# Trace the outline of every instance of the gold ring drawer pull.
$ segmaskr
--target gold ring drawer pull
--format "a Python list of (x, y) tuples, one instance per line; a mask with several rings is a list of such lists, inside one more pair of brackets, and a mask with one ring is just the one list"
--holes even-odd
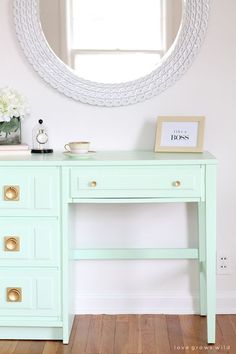
[(20, 250), (20, 241), (19, 237), (5, 236), (7, 237), (4, 237), (5, 252), (6, 251), (11, 252), (15, 252)]
[(22, 300), (22, 289), (20, 288), (7, 288), (7, 302), (21, 302)]
[(181, 182), (179, 181), (174, 181), (173, 184), (174, 187), (180, 187), (181, 186)]
[(19, 186), (4, 186), (4, 200), (7, 201), (17, 201), (19, 200), (20, 190)]
[(95, 181), (91, 181), (90, 184), (91, 187), (95, 188), (97, 186), (97, 182)]

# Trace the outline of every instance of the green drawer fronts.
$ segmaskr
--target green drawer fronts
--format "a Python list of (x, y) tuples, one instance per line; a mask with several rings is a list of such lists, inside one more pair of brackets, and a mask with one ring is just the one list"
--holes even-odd
[(96, 168), (74, 168), (70, 170), (70, 174), (71, 198), (127, 198), (162, 197), (199, 197), (204, 198), (203, 181), (203, 176), (204, 170), (199, 166), (191, 166), (165, 167), (157, 167), (147, 166), (144, 168), (130, 166), (108, 168), (100, 166)]
[(4, 218), (0, 218), (0, 260), (2, 266), (39, 266), (41, 267), (60, 266), (60, 236), (58, 223), (56, 219), (30, 218), (31, 219), (24, 218), (10, 218), (6, 217)]
[[(19, 321), (19, 319), (23, 320), (24, 317), (51, 317), (59, 319), (61, 315), (60, 277), (60, 273), (53, 270), (48, 270), (44, 271), (35, 269), (21, 269), (13, 268), (7, 271), (0, 269), (0, 313), (1, 311), (0, 323), (2, 323), (4, 317), (8, 317)], [(20, 318), (17, 319), (18, 315)]]
[[(40, 166), (27, 166), (19, 167), (9, 166), (0, 170), (0, 303), (0, 338), (18, 338), (34, 338), (35, 334), (31, 337), (31, 328), (38, 327), (38, 334), (40, 338), (44, 339), (44, 334), (39, 335), (42, 327), (46, 338), (53, 339), (59, 335), (59, 330), (62, 326), (62, 296), (61, 292), (62, 286), (61, 225), (60, 214), (61, 216), (60, 167)], [(21, 330), (25, 329), (25, 334), (19, 336), (17, 330), (14, 335), (10, 330), (16, 326)], [(2, 327), (6, 334), (1, 337)], [(55, 333), (55, 325), (58, 329)], [(62, 339), (62, 334), (58, 337)]]
[(19, 211), (21, 215), (57, 215), (59, 208), (59, 170), (56, 168), (26, 168), (28, 167), (20, 168), (14, 168), (10, 167), (4, 170), (0, 169), (0, 189), (1, 193), (0, 200), (0, 211), (1, 215), (19, 215)]

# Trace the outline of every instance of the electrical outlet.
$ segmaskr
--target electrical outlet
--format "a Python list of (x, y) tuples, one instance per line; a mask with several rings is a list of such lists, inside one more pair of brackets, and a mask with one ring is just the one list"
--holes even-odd
[(232, 273), (231, 266), (231, 258), (228, 252), (222, 252), (218, 254), (217, 255), (217, 274), (222, 275), (228, 275)]

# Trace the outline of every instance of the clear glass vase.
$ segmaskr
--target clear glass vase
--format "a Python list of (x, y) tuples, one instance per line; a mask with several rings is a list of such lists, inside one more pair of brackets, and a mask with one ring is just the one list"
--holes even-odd
[(0, 145), (14, 145), (21, 144), (21, 124), (20, 117), (14, 117), (8, 122), (0, 122)]

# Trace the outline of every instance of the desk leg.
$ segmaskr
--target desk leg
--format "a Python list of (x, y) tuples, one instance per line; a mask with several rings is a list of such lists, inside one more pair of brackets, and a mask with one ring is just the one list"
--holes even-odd
[(73, 269), (72, 271), (73, 262), (70, 258), (69, 250), (71, 234), (69, 231), (69, 208), (68, 204), (69, 188), (69, 168), (62, 168), (61, 176), (61, 180), (65, 182), (62, 185), (61, 211), (61, 215), (62, 249), (62, 291), (62, 304), (63, 334), (63, 344), (68, 344), (69, 342), (72, 327), (74, 318), (73, 309), (73, 286)]
[(207, 325), (208, 343), (215, 343), (215, 323), (216, 301), (216, 168), (213, 164), (212, 166), (206, 166), (206, 213), (205, 211), (206, 219), (206, 290), (207, 298), (206, 296), (207, 308)]
[(206, 316), (207, 312), (206, 299), (207, 294), (206, 291), (206, 213), (205, 202), (199, 202), (198, 205), (198, 223), (199, 245), (199, 275), (200, 297), (200, 313), (202, 316)]

